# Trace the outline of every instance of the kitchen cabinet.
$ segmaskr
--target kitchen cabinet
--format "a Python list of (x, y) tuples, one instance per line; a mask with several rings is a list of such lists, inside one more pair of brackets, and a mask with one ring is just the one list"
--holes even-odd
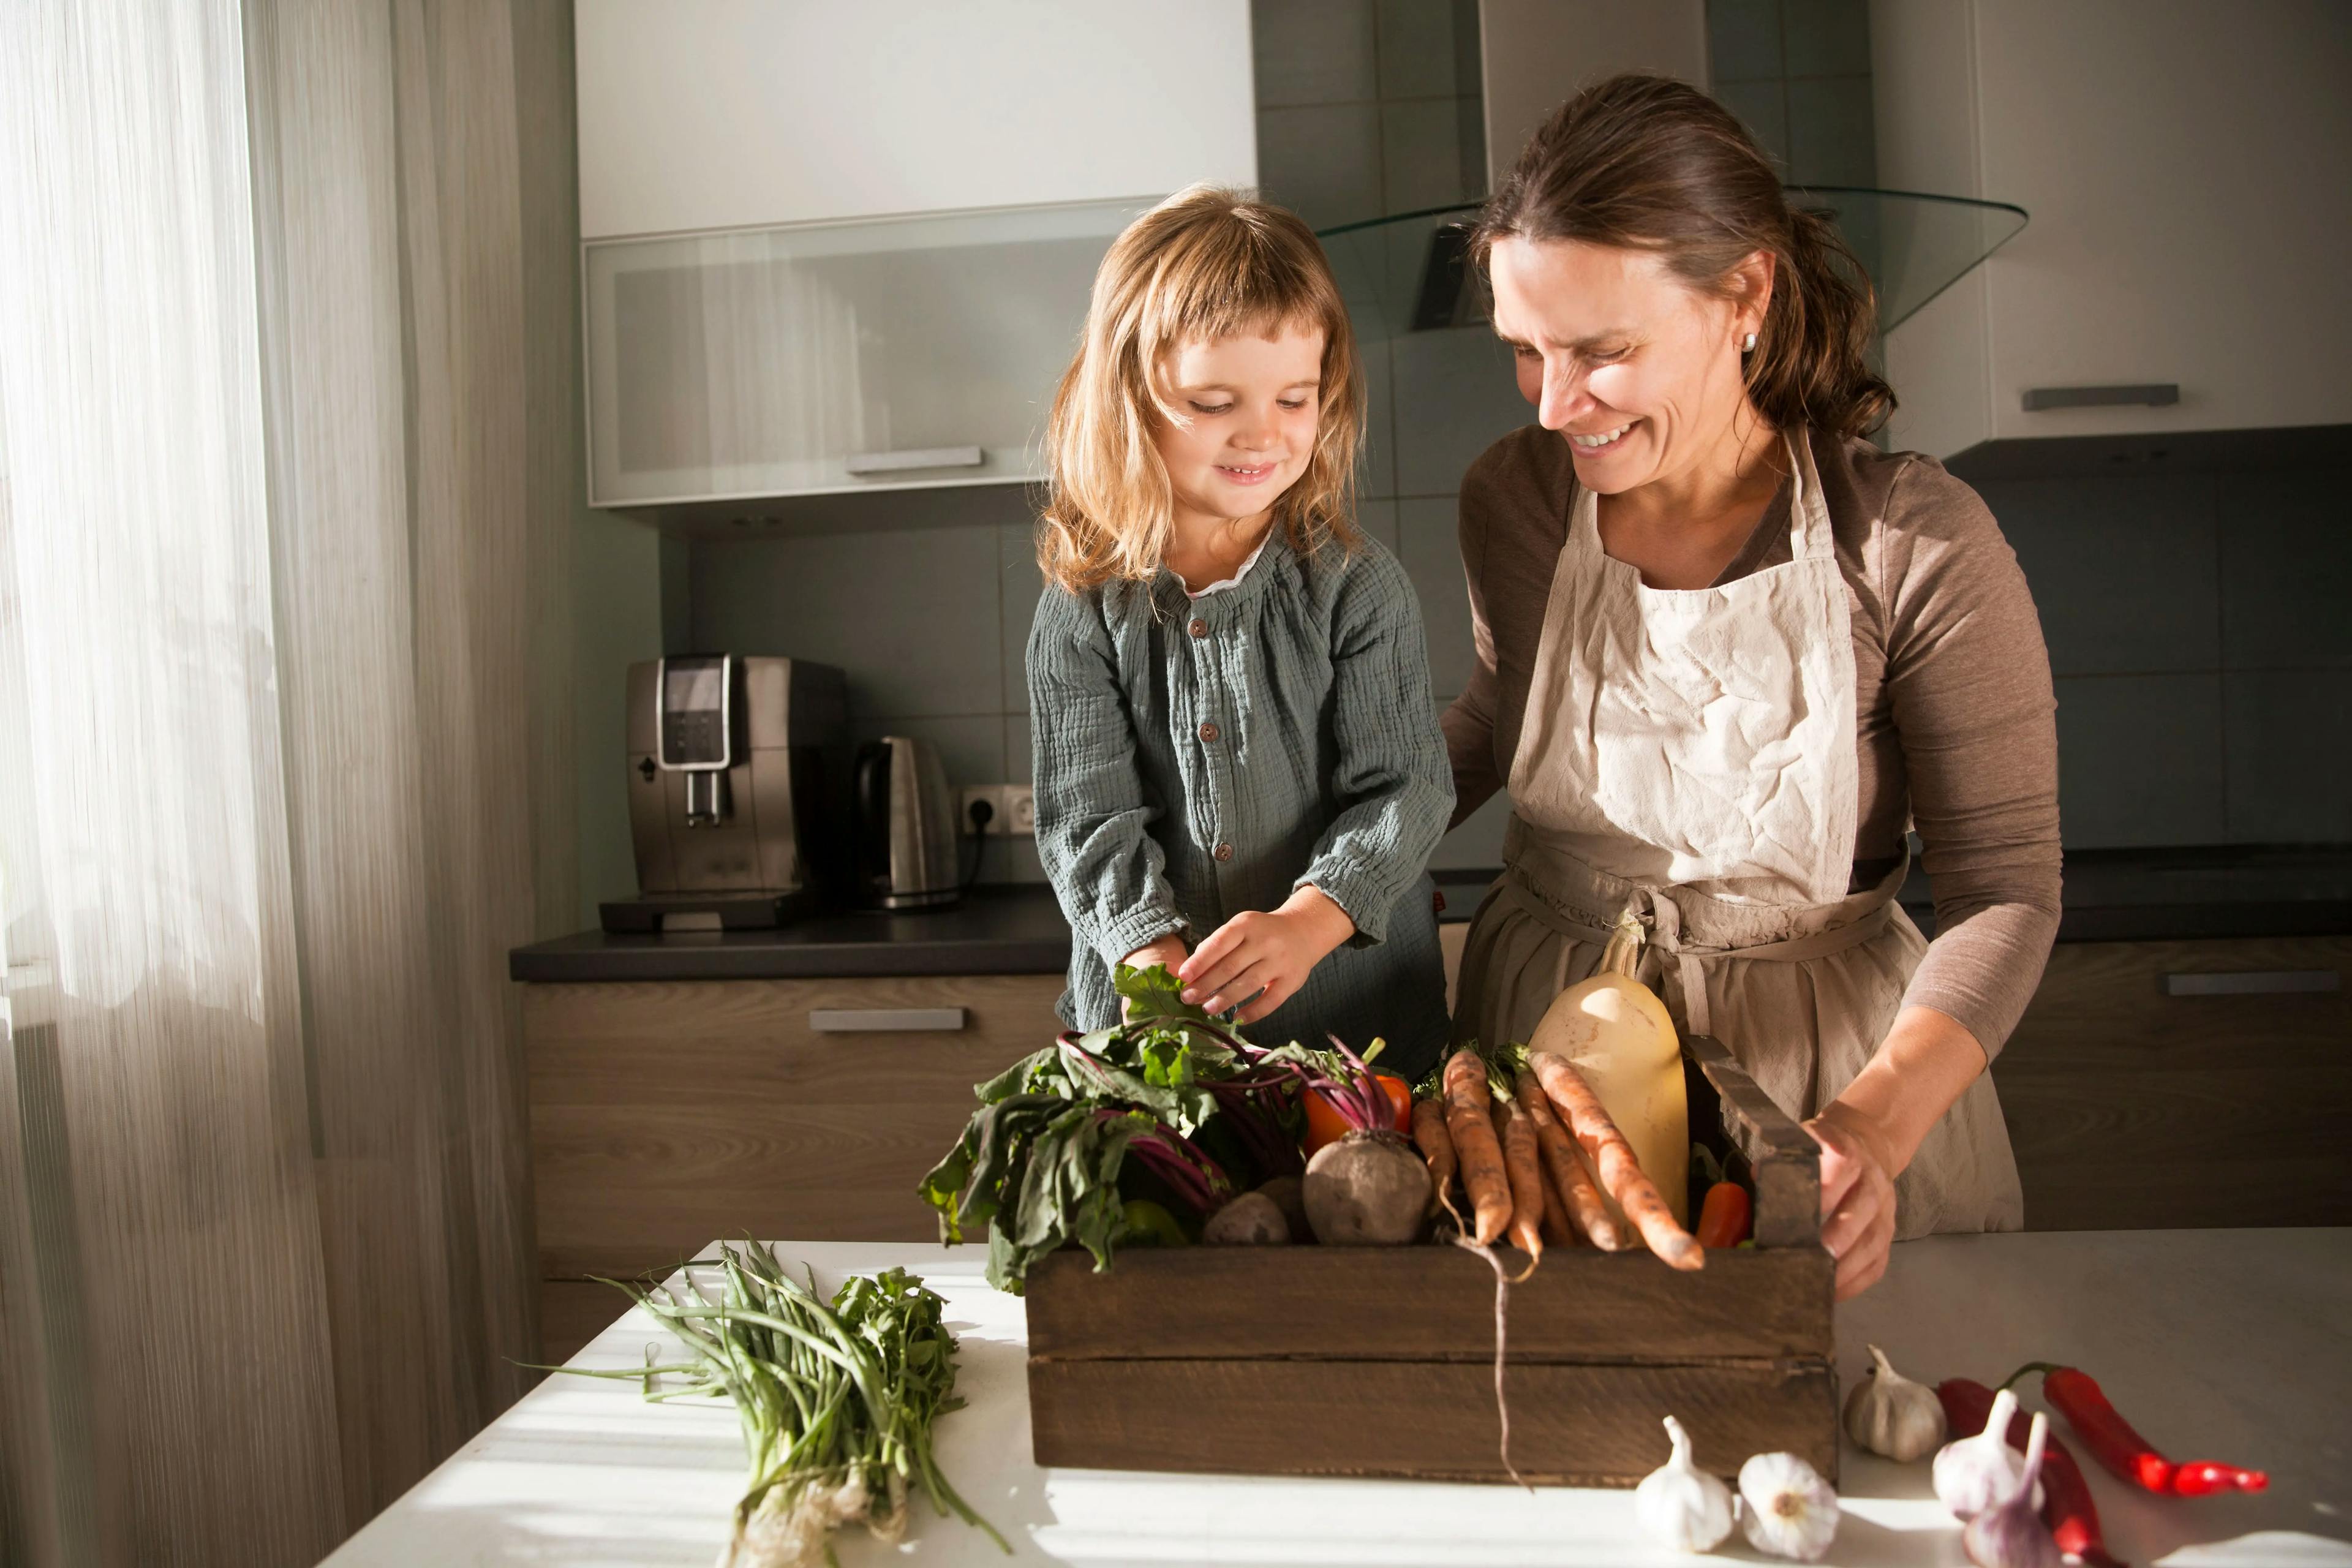
[(955, 1142), (975, 1106), (972, 1087), (1051, 1039), (1060, 974), (527, 984), (522, 993), (545, 1353), (562, 1360), (613, 1315), (618, 1297), (589, 1276), (625, 1279), (677, 1263), (716, 1237), (782, 1236), (858, 1241), (936, 1241), (937, 1219), (914, 1195), (918, 1182)]
[(1198, 180), (1252, 185), (1257, 177), (1248, 0), (1187, 0), (1177, 26), (1164, 7), (1066, 0), (695, 0), (689, 5), (646, 5), (644, 0), (576, 0), (581, 234), (591, 238), (753, 227), (898, 214), (1160, 196)]
[(2053, 951), (2040, 990), (1992, 1069), (2021, 1173), (2029, 1228), (2051, 1230), (2352, 1224), (2352, 1185), (2344, 1179), (2340, 1139), (2352, 1110), (2352, 935), (2256, 940), (2060, 943)]
[(1255, 184), (1255, 125), (1247, 0), (1199, 0), (1173, 27), (1160, 9), (1069, 0), (891, 0), (856, 6), (815, 0), (698, 0), (688, 5), (583, 0), (574, 7), (592, 506), (616, 508), (1031, 481), (1043, 478), (1038, 446), (1052, 394), (1077, 341), (1095, 269), (1117, 232), (1149, 205), (1193, 182)]
[(1148, 203), (1131, 199), (1074, 205), (805, 225), (723, 233), (588, 243), (584, 247), (591, 505), (647, 509), (667, 502), (1026, 481), (1043, 477), (1037, 447), (1052, 396), (1081, 331), (1094, 272), (1113, 238)]
[[(2352, 421), (2352, 309), (2336, 268), (2352, 197), (2352, 9), (2329, 0), (2283, 0), (2256, 8), (2110, 0), (1874, 0), (1870, 15), (1880, 185), (2016, 203), (2031, 215), (2023, 233), (1885, 337), (1885, 366), (1903, 405), (1892, 422), (1891, 443), (1946, 457), (1985, 442), (2326, 425)], [(2177, 388), (2177, 402), (2074, 405), (2085, 388)]]

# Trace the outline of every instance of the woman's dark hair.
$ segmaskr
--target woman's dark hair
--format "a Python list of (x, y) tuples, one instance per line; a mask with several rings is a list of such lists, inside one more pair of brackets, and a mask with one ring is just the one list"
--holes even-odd
[(1744, 375), (1750, 399), (1776, 428), (1808, 425), (1842, 436), (1857, 436), (1878, 426), (1896, 405), (1891, 387), (1870, 369), (1866, 358), (1875, 331), (1875, 301), (1865, 271), (1826, 216), (1789, 206), (1773, 166), (1731, 113), (1698, 89), (1669, 79), (1627, 73), (1602, 81), (1562, 103), (1534, 135), (1486, 208), (1472, 241), (1472, 255), (1483, 266), (1497, 239), (1566, 240), (1658, 252), (1674, 276), (1700, 292), (1727, 297), (1729, 274), (1748, 255), (1762, 250), (1777, 257), (1774, 290)]

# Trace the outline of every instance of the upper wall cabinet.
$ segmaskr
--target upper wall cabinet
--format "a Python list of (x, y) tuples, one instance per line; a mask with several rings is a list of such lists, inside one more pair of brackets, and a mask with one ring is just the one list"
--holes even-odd
[(1874, 0), (1870, 12), (1880, 184), (2012, 202), (2031, 214), (2023, 233), (1886, 337), (1887, 372), (1903, 403), (1890, 431), (1895, 445), (1947, 456), (1988, 441), (2352, 423), (2352, 296), (2341, 276), (2352, 205), (2352, 11), (2336, 0), (2275, 0), (2258, 7), (2109, 0)]
[(580, 0), (575, 5), (582, 233), (587, 239), (794, 224), (887, 215), (1163, 195), (1200, 179), (1248, 185), (1256, 178), (1248, 0), (1185, 0), (1181, 7), (1061, 0)]
[(1050, 399), (1079, 333), (1097, 264), (1141, 203), (1127, 200), (586, 244), (590, 504), (633, 509), (700, 500), (1024, 481), (1040, 477), (1038, 445)]
[(576, 15), (592, 505), (616, 507), (1034, 479), (1045, 408), (1079, 334), (1094, 270), (1118, 231), (1145, 205), (1194, 181), (1254, 184), (1255, 153), (1247, 0), (1186, 0), (1181, 26), (1163, 7), (1069, 0), (577, 0)]

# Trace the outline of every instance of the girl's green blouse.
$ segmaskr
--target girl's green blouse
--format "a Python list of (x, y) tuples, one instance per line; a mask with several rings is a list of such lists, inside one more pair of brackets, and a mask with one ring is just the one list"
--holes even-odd
[(1324, 1044), (1328, 1030), (1360, 1049), (1377, 1036), (1389, 1043), (1381, 1066), (1413, 1078), (1437, 1058), (1448, 1028), (1427, 858), (1448, 823), (1454, 796), (1414, 591), (1394, 555), (1374, 540), (1348, 555), (1333, 545), (1302, 560), (1277, 529), (1257, 565), (1234, 586), (1192, 601), (1172, 573), (1074, 595), (1049, 585), (1037, 610), (1027, 648), (1039, 854), (1076, 935), (1063, 1016), (1078, 1028), (1104, 1027), (1119, 1017), (1110, 969), (1129, 952), (1172, 931), (1195, 942), (1243, 910), (1276, 909), (1298, 885), (1313, 884), (1349, 912), (1358, 935), (1318, 964), (1297, 996), (1249, 1030), (1255, 1039)]

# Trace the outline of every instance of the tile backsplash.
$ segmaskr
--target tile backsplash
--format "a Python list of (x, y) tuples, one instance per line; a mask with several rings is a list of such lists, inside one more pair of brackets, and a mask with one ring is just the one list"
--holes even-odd
[(2293, 466), (2151, 476), (1987, 480), (1977, 485), (2018, 554), (2041, 614), (2060, 700), (2062, 819), (2070, 848), (2352, 841), (2352, 468)]
[[(845, 670), (854, 739), (904, 733), (932, 742), (955, 784), (1027, 780), (1031, 772), (1024, 650), (1040, 583), (1030, 546), (1032, 492), (1024, 486), (1002, 486), (960, 498), (954, 523), (923, 521), (920, 500), (907, 501), (907, 515), (894, 520), (886, 500), (877, 497), (873, 522), (743, 542), (695, 539), (687, 547), (690, 610), (686, 647), (755, 653), (782, 653), (838, 666)], [(979, 876), (991, 882), (1041, 878), (1031, 839), (989, 839)]]

